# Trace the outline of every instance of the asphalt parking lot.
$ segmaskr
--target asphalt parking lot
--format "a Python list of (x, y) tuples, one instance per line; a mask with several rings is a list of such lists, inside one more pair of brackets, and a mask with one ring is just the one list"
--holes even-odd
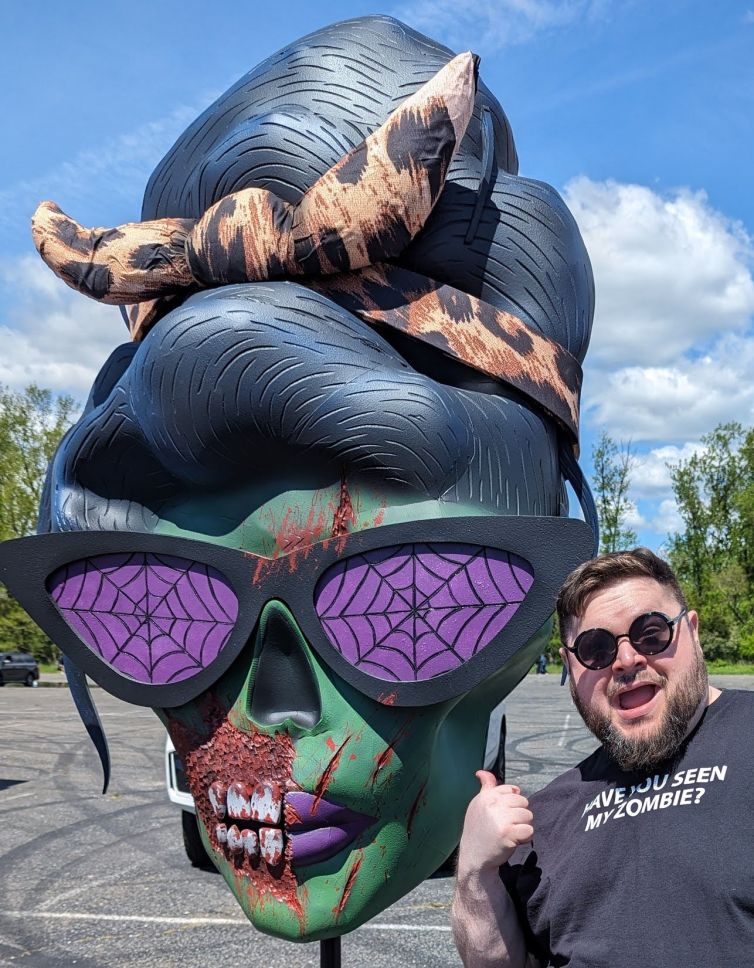
[[(110, 740), (114, 777), (108, 794), (101, 796), (97, 761), (65, 689), (6, 688), (0, 691), (0, 965), (30, 968), (126, 968), (137, 965), (146, 968), (276, 968), (319, 965), (318, 945), (294, 945), (261, 935), (245, 920), (220, 876), (193, 869), (183, 855), (179, 810), (168, 802), (163, 783), (163, 729), (151, 711), (127, 706), (98, 690), (94, 693)], [(567, 688), (561, 689), (556, 676), (528, 676), (507, 701), (508, 740), (507, 755), (508, 777), (530, 794), (596, 747), (572, 707)], [(436, 876), (342, 941), (343, 966), (406, 968), (460, 964), (447, 927), (453, 879)], [(754, 689), (754, 676), (716, 678), (716, 684)]]

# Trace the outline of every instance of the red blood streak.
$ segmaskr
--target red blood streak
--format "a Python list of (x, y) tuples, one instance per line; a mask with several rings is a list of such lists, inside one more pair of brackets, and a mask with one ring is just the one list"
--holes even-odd
[(356, 853), (358, 854), (348, 874), (342, 894), (337, 906), (333, 909), (333, 913), (337, 918), (342, 914), (349, 897), (359, 870), (364, 858), (363, 848)]
[(388, 741), (386, 747), (375, 758), (375, 766), (371, 774), (368, 782), (375, 783), (381, 771), (387, 767), (391, 762), (395, 753), (396, 748), (401, 741), (409, 734), (413, 718), (412, 714), (405, 722), (403, 722), (395, 733)]
[(273, 545), (263, 556), (259, 556), (252, 580), (254, 585), (265, 576), (276, 561), (284, 561), (290, 572), (297, 570), (301, 553), (306, 558), (314, 545), (329, 537), (327, 526), (327, 511), (319, 505), (319, 492), (315, 492), (305, 521), (301, 520), (303, 509), (298, 507), (288, 507), (279, 524), (273, 511), (269, 512), (269, 532)]
[(382, 693), (377, 697), (377, 701), (383, 705), (391, 706), (395, 704), (398, 695), (394, 692), (386, 694)]
[(341, 479), (340, 492), (340, 502), (334, 514), (331, 535), (333, 537), (340, 537), (348, 533), (349, 529), (349, 525), (354, 526), (356, 523), (356, 517), (348, 487), (345, 474), (344, 472)]
[(305, 522), (300, 521), (300, 509), (289, 507), (279, 527), (276, 528), (273, 520), (273, 537), (275, 544), (271, 558), (286, 556), (290, 570), (295, 571), (297, 567), (296, 557), (298, 552), (302, 551), (306, 554), (311, 547), (327, 536), (326, 525), (326, 514), (324, 508), (316, 505), (318, 494), (314, 494)]
[(389, 744), (382, 752), (375, 757), (375, 765), (370, 776), (369, 783), (374, 784), (380, 772), (389, 765), (392, 760), (395, 751)]
[(344, 748), (351, 738), (351, 734), (348, 734), (340, 746), (333, 755), (321, 776), (315, 788), (314, 793), (315, 798), (311, 806), (311, 816), (315, 815), (321, 801), (339, 766), (342, 753)]
[(407, 822), (407, 834), (410, 838), (414, 820), (424, 798), (427, 782), (425, 781), (421, 786), (409, 812)]
[(328, 737), (326, 740), (326, 743), (329, 749), (334, 752), (336, 749), (336, 745), (332, 738)]
[(284, 804), (284, 818), (286, 827), (289, 828), (294, 825), (302, 823), (302, 818), (293, 806), (286, 800)]

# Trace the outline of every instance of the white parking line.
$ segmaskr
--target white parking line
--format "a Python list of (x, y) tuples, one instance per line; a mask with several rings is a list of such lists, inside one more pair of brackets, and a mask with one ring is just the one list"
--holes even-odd
[(567, 729), (568, 731), (571, 716), (569, 712), (566, 716), (560, 738), (557, 744), (559, 748), (564, 745)]
[(0, 795), (0, 805), (11, 801), (30, 797), (36, 794), (32, 791), (33, 792), (20, 793), (5, 797)]
[[(130, 922), (193, 926), (230, 925), (248, 926), (250, 922), (237, 918), (205, 917), (181, 917), (126, 915), (78, 912), (21, 911), (0, 911), (0, 917), (19, 919), (35, 918), (70, 920), (118, 922)], [(429, 931), (450, 932), (450, 926), (440, 925), (413, 925), (389, 923), (368, 923), (361, 926), (358, 930), (409, 931), (425, 932)]]

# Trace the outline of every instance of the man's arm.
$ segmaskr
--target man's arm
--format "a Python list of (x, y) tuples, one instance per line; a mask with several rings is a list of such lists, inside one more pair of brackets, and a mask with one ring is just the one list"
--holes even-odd
[(527, 954), (523, 933), (514, 905), (499, 875), (499, 867), (506, 862), (520, 844), (528, 843), (533, 835), (533, 817), (518, 787), (497, 784), (494, 776), (486, 771), (477, 771), (482, 788), (467, 809), (459, 850), (456, 889), (451, 912), (454, 939), (465, 968), (523, 968), (536, 964)]

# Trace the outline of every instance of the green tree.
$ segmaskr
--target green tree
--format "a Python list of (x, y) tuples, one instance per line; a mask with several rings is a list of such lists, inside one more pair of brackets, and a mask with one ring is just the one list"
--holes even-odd
[(637, 533), (626, 525), (626, 521), (632, 505), (628, 497), (632, 472), (635, 463), (629, 443), (618, 443), (604, 431), (592, 450), (593, 476), (592, 485), (600, 526), (600, 549), (602, 553), (620, 550), (637, 545)]
[(77, 407), (70, 396), (54, 396), (50, 391), (31, 384), (23, 393), (10, 391), (0, 387), (0, 540), (27, 535), (35, 531), (39, 505), (48, 464), (61, 438), (72, 422)]
[(674, 494), (684, 529), (669, 539), (669, 557), (691, 604), (699, 611), (704, 631), (705, 651), (709, 658), (721, 657), (731, 659), (754, 657), (754, 429), (745, 429), (738, 423), (732, 422), (719, 425), (701, 439), (702, 449), (686, 461), (669, 466)]
[[(54, 396), (51, 391), (31, 385), (22, 392), (16, 392), (0, 387), (0, 540), (29, 535), (36, 530), (37, 518), (47, 467), (60, 440), (71, 424), (77, 407), (70, 396)], [(16, 649), (33, 653), (39, 661), (51, 662), (56, 658), (57, 650), (6, 591), (0, 585), (0, 649)]]

